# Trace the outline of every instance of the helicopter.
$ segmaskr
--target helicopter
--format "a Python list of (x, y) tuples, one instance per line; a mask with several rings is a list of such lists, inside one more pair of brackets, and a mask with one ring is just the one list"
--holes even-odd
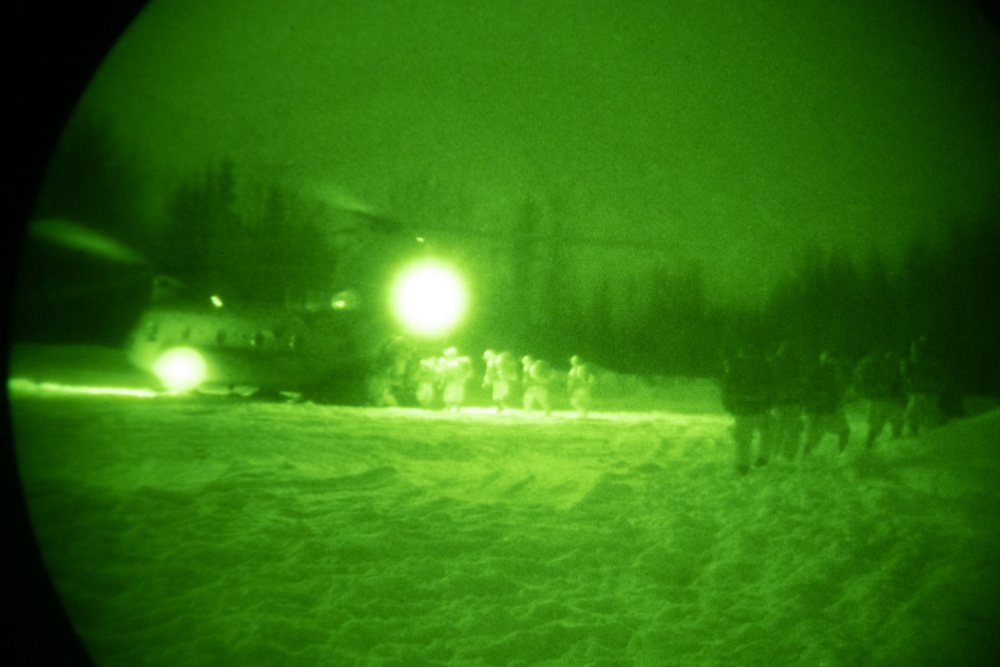
[[(296, 396), (329, 403), (372, 404), (380, 372), (400, 362), (400, 355), (408, 355), (411, 366), (419, 361), (416, 350), (457, 337), (468, 306), (465, 281), (453, 265), (441, 258), (429, 240), (394, 217), (348, 197), (340, 196), (326, 200), (338, 223), (329, 227), (332, 251), (323, 262), (295, 261), (310, 265), (308, 287), (285, 292), (280, 299), (264, 298), (244, 278), (291, 284), (288, 274), (297, 268), (285, 260), (252, 267), (251, 274), (232, 275), (220, 285), (202, 275), (182, 276), (173, 265), (169, 271), (126, 244), (82, 224), (60, 219), (40, 219), (28, 225), (29, 236), (107, 263), (136, 267), (144, 282), (142, 303), (118, 309), (132, 314), (115, 343), (123, 349), (129, 363), (151, 377), (164, 391), (239, 394), (265, 397)], [(472, 237), (522, 256), (527, 247), (593, 246), (604, 250), (617, 247), (648, 251), (657, 244), (622, 235), (610, 237), (563, 233), (562, 228), (542, 233), (532, 227), (512, 231), (423, 226), (419, 231), (447, 244), (448, 239)], [(45, 307), (46, 312), (70, 311), (70, 307)], [(238, 273), (230, 263), (222, 272)], [(81, 320), (72, 315), (69, 324), (74, 327)]]
[(338, 232), (343, 246), (329, 274), (333, 290), (311, 289), (287, 295), (278, 303), (212, 292), (160, 271), (138, 251), (93, 229), (68, 220), (39, 220), (28, 225), (29, 236), (105, 261), (139, 267), (150, 283), (148, 301), (137, 315), (122, 344), (128, 363), (155, 378), (164, 392), (234, 393), (259, 396), (304, 396), (322, 402), (361, 404), (368, 400), (366, 382), (386, 356), (386, 349), (406, 338), (438, 339), (451, 333), (464, 317), (466, 296), (462, 279), (453, 267), (430, 253), (424, 238), (407, 233), (396, 219), (362, 210), (350, 210), (351, 226)]

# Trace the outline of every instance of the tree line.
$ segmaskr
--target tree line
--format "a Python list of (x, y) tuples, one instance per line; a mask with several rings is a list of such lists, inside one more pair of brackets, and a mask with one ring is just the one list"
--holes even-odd
[[(488, 241), (455, 234), (446, 253), (461, 259), (473, 284), (473, 314), (458, 342), (523, 350), (561, 361), (576, 353), (622, 373), (704, 376), (719, 374), (725, 356), (746, 340), (773, 350), (782, 340), (795, 340), (811, 351), (826, 350), (853, 362), (876, 347), (905, 354), (909, 341), (925, 335), (965, 391), (999, 393), (1000, 359), (1000, 205), (977, 218), (944, 224), (938, 234), (914, 238), (899, 262), (872, 248), (860, 260), (848, 249), (808, 248), (762, 305), (719, 304), (709, 297), (703, 266), (694, 261), (680, 266), (651, 261), (626, 272), (601, 264), (600, 249), (580, 243), (581, 234), (572, 224), (581, 204), (554, 196), (547, 199), (528, 195)], [(333, 288), (330, 271), (342, 249), (331, 238), (331, 208), (224, 160), (182, 176), (160, 205), (151, 206), (139, 160), (118, 150), (106, 125), (83, 119), (68, 132), (39, 199), (38, 217), (66, 217), (95, 227), (139, 248), (160, 271), (207, 290), (246, 300), (281, 302), (291, 295)], [(423, 191), (423, 196), (407, 203), (418, 218), (448, 217), (435, 210), (436, 193)]]
[[(883, 350), (906, 356), (911, 342), (923, 337), (951, 374), (951, 379), (965, 392), (1000, 395), (1000, 215), (995, 211), (973, 220), (952, 221), (936, 235), (914, 238), (896, 263), (874, 248), (858, 260), (847, 249), (835, 250), (812, 247), (803, 251), (796, 267), (777, 284), (760, 307), (721, 306), (707, 298), (701, 266), (694, 265), (679, 272), (656, 267), (631, 281), (648, 298), (635, 300), (645, 308), (626, 325), (606, 319), (607, 308), (594, 308), (582, 330), (573, 334), (601, 363), (637, 373), (700, 376), (718, 375), (725, 357), (733, 352), (746, 341), (773, 352), (782, 341), (792, 340), (811, 353), (828, 351), (845, 362), (855, 363), (870, 351)], [(607, 302), (607, 284), (599, 284), (593, 303)]]
[[(747, 341), (772, 352), (786, 339), (816, 355), (826, 350), (845, 363), (855, 363), (870, 351), (883, 350), (907, 356), (911, 341), (925, 337), (961, 391), (1000, 395), (1000, 207), (995, 204), (976, 218), (948, 221), (935, 231), (914, 237), (898, 258), (873, 247), (859, 257), (853, 248), (805, 247), (793, 269), (778, 282), (761, 305), (721, 304), (712, 300), (706, 287), (704, 267), (695, 262), (680, 266), (659, 263), (634, 267), (623, 277), (609, 271), (586, 289), (574, 288), (572, 244), (559, 241), (567, 236), (564, 225), (550, 221), (543, 230), (536, 205), (527, 205), (508, 246), (508, 270), (493, 290), (502, 296), (494, 301), (486, 335), (509, 339), (515, 347), (535, 350), (559, 359), (579, 352), (601, 365), (622, 372), (651, 375), (713, 376), (720, 373), (725, 358)], [(477, 273), (488, 280), (491, 271)]]

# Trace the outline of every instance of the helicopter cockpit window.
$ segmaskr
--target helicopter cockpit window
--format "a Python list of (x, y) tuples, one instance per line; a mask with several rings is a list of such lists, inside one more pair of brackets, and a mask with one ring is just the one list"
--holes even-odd
[(263, 330), (256, 333), (251, 340), (252, 347), (258, 348), (262, 348), (266, 345), (272, 344), (276, 342), (276, 337), (274, 332), (270, 330)]

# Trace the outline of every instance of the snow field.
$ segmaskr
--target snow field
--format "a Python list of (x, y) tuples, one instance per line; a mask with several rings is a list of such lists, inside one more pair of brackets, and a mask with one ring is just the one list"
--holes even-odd
[(32, 515), (52, 576), (82, 637), (100, 665), (208, 664), (467, 665), (974, 665), (997, 621), (997, 440), (1000, 411), (958, 422), (922, 438), (881, 443), (877, 453), (836, 455), (832, 435), (810, 461), (776, 462), (741, 479), (734, 473), (725, 415), (605, 412), (585, 421), (560, 413), (549, 419), (476, 410), (454, 414), (208, 399), (25, 396), (12, 401), (18, 455)]

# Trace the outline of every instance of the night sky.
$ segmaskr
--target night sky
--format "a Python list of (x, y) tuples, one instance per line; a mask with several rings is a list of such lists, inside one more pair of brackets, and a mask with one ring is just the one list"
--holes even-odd
[[(159, 0), (152, 2), (115, 47), (84, 98), (79, 110), (111, 118), (119, 140), (166, 172), (199, 169), (226, 156), (246, 168), (281, 177), (307, 192), (344, 192), (419, 225), (503, 231), (530, 197), (582, 236), (606, 235), (638, 241), (663, 262), (703, 262), (715, 296), (752, 300), (760, 296), (813, 242), (829, 247), (897, 249), (913, 235), (982, 210), (1000, 181), (1000, 38), (973, 6), (950, 0), (732, 3), (719, 0), (639, 1), (418, 1), (328, 2), (316, 0)], [(407, 197), (419, 183), (420, 202)]]

